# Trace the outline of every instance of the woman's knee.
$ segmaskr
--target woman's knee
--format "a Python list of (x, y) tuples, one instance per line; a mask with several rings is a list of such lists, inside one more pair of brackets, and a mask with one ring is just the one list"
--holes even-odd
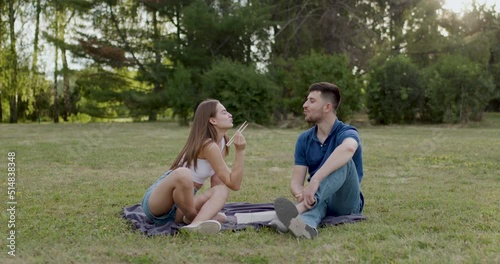
[(182, 168), (180, 168), (175, 169), (172, 173), (173, 179), (178, 187), (183, 187), (187, 188), (187, 187), (191, 188), (193, 187), (193, 183), (190, 170), (187, 168), (180, 167)]

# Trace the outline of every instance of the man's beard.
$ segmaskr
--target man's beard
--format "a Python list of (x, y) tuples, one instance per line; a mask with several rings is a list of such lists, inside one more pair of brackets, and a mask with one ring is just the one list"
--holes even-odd
[(318, 116), (310, 115), (305, 117), (305, 121), (312, 124), (318, 123), (322, 118), (323, 117)]

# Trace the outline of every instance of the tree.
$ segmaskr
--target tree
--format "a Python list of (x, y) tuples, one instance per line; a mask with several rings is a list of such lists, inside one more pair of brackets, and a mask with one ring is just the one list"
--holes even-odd
[[(5, 13), (5, 2), (4, 0), (0, 0), (0, 69), (2, 69), (6, 68), (5, 62), (6, 63), (5, 57), (4, 46), (4, 40), (6, 33), (6, 25), (2, 15), (3, 14)], [(3, 93), (5, 93), (5, 89), (4, 74), (1, 74), (0, 77), (0, 122), (4, 121), (3, 120), (3, 108), (2, 103), (3, 97)]]
[[(58, 123), (60, 114), (59, 101), (58, 83), (59, 55), (59, 48), (56, 46), (54, 46), (55, 50), (54, 55), (54, 72), (53, 87), (54, 101), (53, 108), (54, 106), (53, 115), (53, 119), (54, 123)], [(61, 23), (63, 23), (61, 13), (62, 6), (56, 1), (55, 4), (55, 18), (53, 22), (54, 35), (56, 39), (61, 40)]]
[(347, 55), (327, 55), (313, 52), (309, 55), (304, 55), (296, 59), (288, 60), (288, 70), (287, 75), (284, 80), (284, 86), (289, 88), (290, 93), (285, 99), (285, 105), (291, 113), (298, 115), (302, 113), (302, 105), (307, 94), (308, 89), (311, 84), (318, 82), (330, 82), (336, 84), (341, 90), (342, 102), (339, 108), (338, 115), (340, 119), (347, 119), (356, 111), (360, 109), (362, 104), (361, 95), (361, 84), (359, 83), (350, 66)]
[(441, 8), (441, 2), (433, 0), (431, 1), (420, 1), (415, 7), (410, 10), (412, 15), (409, 15), (406, 21), (407, 26), (405, 27), (406, 33), (404, 37), (404, 49), (402, 53), (407, 55), (411, 61), (420, 67), (425, 67), (435, 62), (440, 56), (448, 53), (456, 48), (455, 43), (445, 36), (443, 25), (442, 17), (449, 14), (444, 12)]
[(425, 74), (427, 82), (426, 97), (426, 109), (424, 113), (424, 120), (435, 122), (454, 123), (466, 123), (470, 121), (480, 121), (484, 110), (489, 101), (494, 95), (495, 87), (492, 77), (484, 66), (460, 55), (448, 55), (441, 58), (434, 64), (425, 69)]
[[(350, 0), (324, 0), (293, 1), (283, 0), (281, 1), (267, 1), (272, 7), (271, 20), (275, 23), (271, 30), (273, 42), (271, 46), (272, 52), (268, 68), (274, 79), (281, 89), (280, 93), (284, 99), (278, 106), (274, 115), (279, 119), (287, 117), (288, 111), (296, 111), (300, 110), (299, 102), (303, 101), (303, 92), (310, 84), (301, 82), (301, 92), (295, 88), (297, 85), (285, 80), (287, 75), (293, 75), (294, 59), (308, 56), (312, 53), (326, 55), (325, 61), (329, 61), (332, 55), (345, 56), (348, 65), (339, 66), (338, 70), (343, 67), (345, 71), (351, 72), (354, 68), (358, 73), (366, 72), (368, 68), (368, 62), (375, 52), (375, 46), (379, 41), (381, 33), (377, 32), (376, 25), (383, 24), (383, 18), (377, 5), (372, 1)], [(333, 79), (324, 72), (325, 68), (332, 67), (328, 62), (328, 66), (319, 66), (318, 74), (309, 69), (311, 75), (323, 76), (333, 83), (345, 82), (345, 79)], [(349, 115), (352, 110), (357, 109), (346, 105), (342, 114)], [(317, 54), (316, 59), (321, 60)], [(312, 78), (316, 81), (321, 80)], [(349, 75), (343, 75), (343, 78)]]
[[(268, 34), (266, 30), (270, 24), (267, 8), (256, 1), (246, 1), (245, 5), (234, 1), (205, 1), (195, 0), (182, 10), (182, 20), (183, 36), (174, 40), (178, 48), (173, 49), (171, 60), (174, 64), (172, 70), (176, 76), (170, 76), (168, 83), (168, 94), (172, 95), (178, 93), (189, 93), (195, 97), (170, 97), (172, 102), (171, 106), (175, 107), (180, 99), (184, 108), (190, 105), (193, 110), (201, 99), (200, 97), (204, 92), (205, 85), (202, 79), (203, 74), (212, 67), (213, 62), (225, 58), (236, 63), (240, 63), (250, 66), (256, 63), (263, 63), (268, 54), (267, 46), (269, 42)], [(180, 73), (190, 75), (190, 80), (185, 82), (190, 85), (175, 86)], [(179, 87), (183, 87), (183, 91), (175, 92)], [(185, 119), (185, 115), (180, 118)], [(185, 114), (189, 112), (184, 110)]]
[[(8, 103), (9, 118), (9, 122), (13, 123), (17, 123), (19, 119), (24, 117), (26, 113), (30, 111), (29, 106), (32, 97), (29, 91), (27, 84), (29, 68), (28, 68), (25, 37), (26, 32), (24, 30), (26, 21), (28, 20), (28, 5), (23, 1), (8, 0), (10, 1), (1, 1), (0, 8), (6, 12), (1, 14), (0, 33), (1, 37), (0, 44), (0, 87), (2, 106), (4, 108), (3, 103)], [(5, 109), (1, 109), (3, 113)]]
[(193, 79), (191, 70), (184, 67), (181, 63), (177, 63), (177, 67), (173, 71), (170, 77), (167, 81), (167, 87), (173, 87), (173, 89), (168, 89), (166, 92), (166, 96), (170, 102), (169, 104), (173, 110), (173, 117), (178, 116), (180, 125), (188, 126), (188, 118), (194, 107), (196, 103), (193, 99), (197, 100), (201, 96), (195, 93), (195, 90), (193, 86)]
[[(140, 87), (128, 87), (114, 96), (115, 99), (135, 109), (129, 109), (132, 113), (149, 115), (149, 120), (156, 120), (157, 112), (169, 107), (182, 107), (174, 112), (184, 121), (190, 113), (185, 107), (194, 108), (202, 93), (203, 85), (200, 79), (204, 71), (210, 69), (212, 62), (223, 57), (250, 65), (265, 57), (267, 36), (265, 27), (268, 23), (266, 14), (256, 1), (247, 1), (243, 3), (231, 1), (204, 1), (200, 0), (184, 1), (149, 0), (140, 2), (132, 1), (93, 3), (88, 15), (94, 22), (93, 27), (95, 33), (91, 34), (79, 31), (77, 40), (80, 45), (71, 47), (72, 53), (80, 57), (90, 59), (95, 67), (113, 74), (125, 67), (132, 71), (137, 71), (133, 78), (143, 85)], [(196, 97), (170, 97), (185, 92)], [(259, 51), (252, 51), (256, 46)], [(99, 89), (107, 89), (101, 85)], [(254, 45), (257, 41), (261, 45)], [(176, 91), (182, 87), (183, 91)], [(126, 81), (121, 83), (131, 83)], [(89, 93), (95, 95), (99, 93)]]
[[(134, 105), (135, 102), (140, 101), (142, 94), (140, 90), (129, 90), (129, 87), (134, 86), (133, 75), (135, 72), (129, 73), (125, 69), (110, 71), (97, 66), (85, 69), (76, 73), (76, 90), (79, 91), (79, 111), (93, 117), (104, 118), (126, 117), (130, 116), (134, 117), (144, 115), (138, 106)], [(128, 111), (126, 108), (141, 112)], [(140, 86), (140, 83), (135, 85)], [(130, 99), (125, 98), (130, 96)]]
[[(464, 56), (476, 63), (480, 64), (489, 71), (498, 87), (498, 72), (495, 72), (496, 66), (500, 61), (500, 24), (500, 15), (493, 7), (489, 7), (483, 4), (479, 4), (473, 1), (471, 8), (460, 14), (449, 13), (445, 13), (441, 20), (441, 24), (447, 35), (447, 39), (450, 44), (445, 54), (459, 55)], [(500, 101), (500, 88), (496, 88), (496, 95), (490, 102), (488, 110), (500, 109), (498, 106)]]
[(399, 55), (386, 61), (383, 65), (379, 65), (371, 70), (370, 75), (366, 98), (369, 118), (379, 124), (408, 123), (416, 121), (423, 113), (424, 107), (424, 84), (419, 68), (403, 55)]
[(492, 65), (491, 70), (490, 70), (494, 79), (495, 87), (496, 87), (494, 93), (493, 97), (488, 104), (487, 111), (493, 111), (500, 112), (500, 62)]
[[(64, 106), (62, 115), (64, 121), (68, 121), (68, 118), (72, 111), (72, 107), (70, 85), (70, 70), (68, 66), (67, 54), (67, 50), (64, 45), (60, 47), (61, 51), (62, 68), (63, 82), (63, 96)], [(60, 34), (59, 39), (64, 40), (65, 38), (67, 25), (69, 24), (74, 13), (70, 14), (70, 18), (67, 18), (67, 11), (63, 9), (61, 12), (61, 18), (62, 22), (60, 30), (59, 29)]]
[(9, 36), (10, 43), (7, 58), (8, 64), (9, 62), (10, 78), (8, 84), (10, 87), (9, 101), (10, 105), (10, 123), (17, 123), (17, 107), (18, 93), (17, 89), (18, 81), (18, 60), (16, 44), (16, 33), (15, 29), (16, 17), (16, 0), (9, 0), (8, 4)]
[[(168, 37), (166, 26), (159, 16), (162, 5), (157, 1), (124, 1), (119, 3), (115, 1), (104, 1), (100, 3), (95, 2), (89, 7), (85, 17), (93, 22), (93, 32), (89, 34), (83, 30), (77, 31), (77, 45), (69, 45), (68, 47), (75, 56), (91, 60), (92, 67), (99, 69), (99, 75), (92, 74), (94, 78), (106, 78), (113, 75), (113, 79), (122, 78), (119, 83), (124, 84), (129, 84), (128, 75), (117, 74), (127, 67), (133, 71), (138, 71), (134, 76), (139, 82), (147, 84), (140, 87), (122, 87), (121, 92), (117, 93), (113, 86), (108, 87), (102, 86), (110, 83), (105, 80), (94, 80), (100, 84), (98, 86), (81, 87), (86, 81), (82, 80), (79, 86), (83, 89), (100, 87), (90, 95), (96, 96), (104, 90), (109, 89), (115, 101), (135, 108), (133, 112), (148, 115), (151, 121), (156, 120), (158, 111), (167, 106), (165, 101), (161, 94), (164, 89), (164, 83), (168, 74), (164, 46)], [(94, 97), (92, 100), (103, 101)], [(85, 75), (80, 77), (86, 79)]]
[(220, 100), (233, 115), (233, 118), (236, 123), (240, 123), (246, 120), (252, 122), (263, 124), (269, 124), (271, 120), (272, 112), (275, 106), (275, 95), (277, 90), (275, 84), (270, 81), (266, 76), (258, 73), (254, 66), (248, 66), (238, 62), (233, 62), (227, 59), (223, 59), (213, 64), (213, 67), (203, 75), (203, 98), (216, 98)]
[[(73, 99), (74, 89), (71, 85), (72, 81), (72, 71), (69, 67), (68, 60), (68, 52), (74, 47), (69, 42), (68, 35), (72, 35), (72, 29), (78, 26), (73, 22), (77, 16), (83, 16), (94, 3), (81, 0), (64, 1), (62, 0), (49, 0), (46, 4), (48, 8), (46, 8), (46, 16), (55, 18), (52, 22), (52, 32), (44, 32), (45, 39), (55, 47), (55, 55), (54, 66), (55, 70), (54, 75), (54, 123), (61, 115), (64, 121), (68, 121), (69, 116), (76, 112), (73, 108), (74, 104)], [(62, 89), (57, 89), (59, 76), (62, 76)], [(59, 93), (63, 94), (61, 100), (59, 98)]]
[(295, 1), (282, 0), (280, 1), (270, 1), (273, 7), (271, 20), (277, 23), (273, 28), (273, 37), (272, 54), (274, 58), (282, 57), (286, 60), (308, 54), (313, 51), (330, 55), (335, 54), (347, 54), (351, 66), (356, 65), (362, 69), (372, 53), (372, 44), (378, 36), (372, 28), (371, 24), (379, 24), (381, 18), (367, 17), (367, 14), (377, 14), (374, 6), (371, 2), (358, 0), (321, 0)]
[(40, 23), (40, 18), (42, 9), (41, 4), (41, 0), (36, 0), (34, 4), (35, 6), (35, 28), (33, 44), (33, 48), (32, 61), (30, 71), (31, 89), (33, 93), (34, 100), (33, 100), (35, 116), (38, 121), (40, 121), (40, 110), (39, 106), (36, 102), (37, 94), (40, 89), (38, 89), (39, 84), (38, 79), (39, 81), (38, 65), (37, 67), (38, 61), (38, 56), (40, 48), (39, 47)]

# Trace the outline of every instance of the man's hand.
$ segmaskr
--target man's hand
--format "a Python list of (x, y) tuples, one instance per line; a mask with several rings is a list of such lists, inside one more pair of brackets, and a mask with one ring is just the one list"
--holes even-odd
[(319, 182), (313, 179), (315, 178), (313, 177), (306, 188), (304, 189), (302, 193), (303, 195), (304, 205), (308, 210), (312, 208), (315, 205), (316, 201), (315, 196), (314, 196), (319, 187)]
[(299, 193), (294, 196), (298, 203), (302, 202), (304, 198), (303, 199), (303, 195), (301, 191), (300, 193)]

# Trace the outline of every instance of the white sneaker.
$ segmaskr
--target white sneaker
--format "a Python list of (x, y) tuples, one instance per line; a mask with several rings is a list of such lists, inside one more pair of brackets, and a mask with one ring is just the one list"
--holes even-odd
[(207, 221), (200, 222), (182, 227), (180, 228), (189, 232), (199, 233), (203, 234), (212, 235), (218, 233), (221, 229), (221, 225), (218, 221), (214, 220), (205, 220)]

